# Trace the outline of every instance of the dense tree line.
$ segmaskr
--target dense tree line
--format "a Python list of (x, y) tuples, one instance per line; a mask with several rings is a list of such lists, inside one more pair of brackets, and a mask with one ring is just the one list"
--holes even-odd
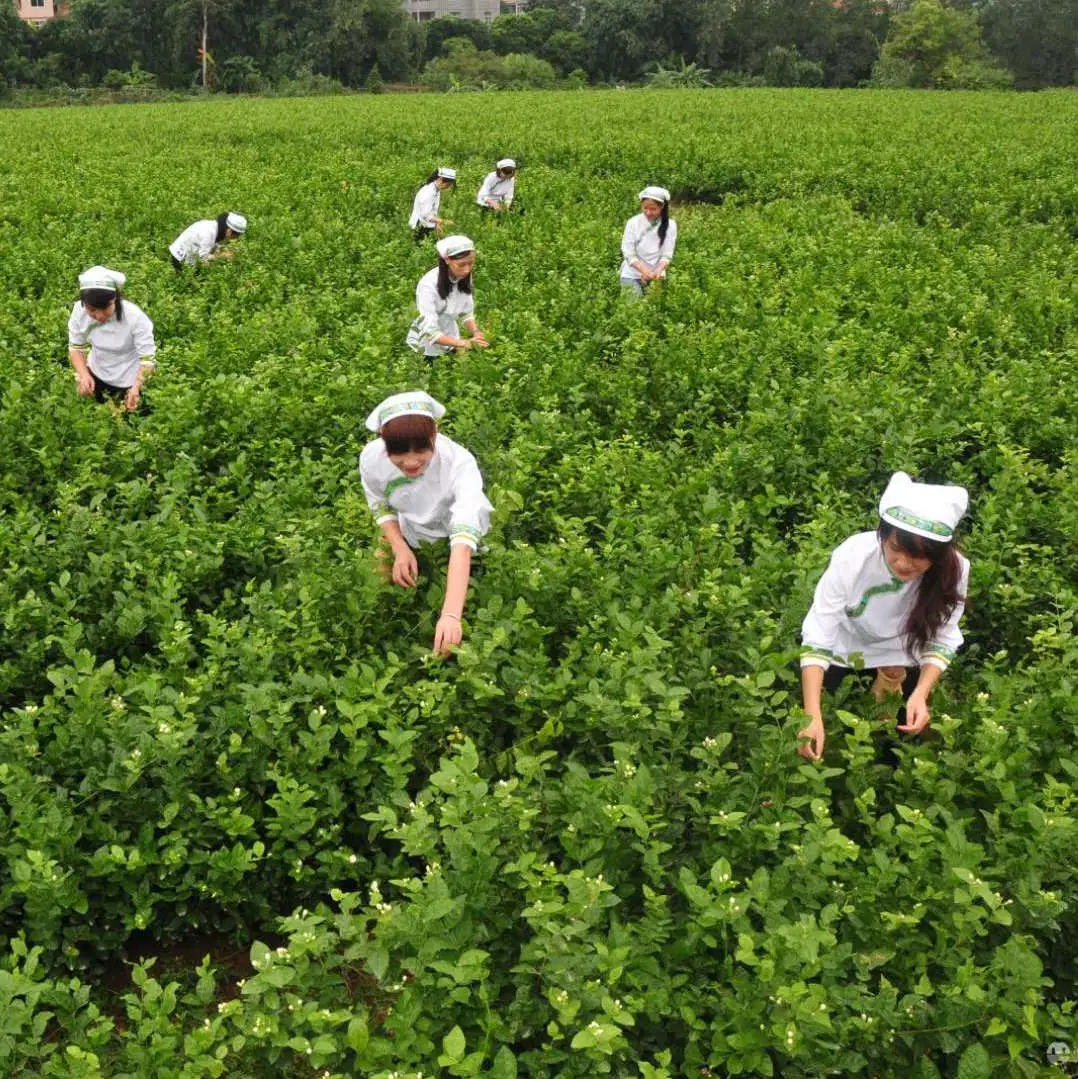
[(34, 28), (24, 25), (4, 0), (0, 13), (0, 60), (6, 85), (157, 85), (174, 89), (205, 83), (226, 91), (256, 91), (290, 80), (335, 80), (345, 86), (379, 86), (381, 81), (428, 81), (435, 85), (547, 85), (570, 76), (576, 83), (650, 80), (660, 85), (695, 85), (752, 80), (780, 85), (852, 86), (872, 81), (879, 85), (1015, 85), (1026, 88), (1073, 84), (1078, 68), (1078, 0), (768, 0), (535, 0), (524, 15), (501, 15), (489, 24), (443, 17), (423, 24), (411, 23), (398, 0), (326, 0), (325, 4), (282, 0), (71, 0), (71, 16)]

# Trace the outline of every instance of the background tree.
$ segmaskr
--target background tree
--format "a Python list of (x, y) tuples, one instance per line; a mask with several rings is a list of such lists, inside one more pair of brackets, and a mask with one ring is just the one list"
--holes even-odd
[(844, 0), (843, 4), (834, 9), (831, 37), (825, 63), (825, 85), (837, 87), (855, 86), (869, 79), (888, 31), (892, 9), (876, 0)]
[(556, 33), (570, 29), (570, 25), (561, 12), (551, 8), (543, 8), (533, 11), (527, 11), (519, 15), (500, 15), (490, 23), (492, 49), (502, 55), (512, 52), (529, 53), (539, 56), (543, 55), (550, 38)]
[(1071, 84), (1078, 79), (1078, 0), (984, 0), (975, 7), (979, 10), (986, 44), (1014, 73), (1017, 85), (1026, 88)]
[(589, 52), (587, 40), (581, 33), (575, 30), (560, 30), (551, 35), (544, 48), (543, 55), (553, 66), (560, 75), (564, 77), (574, 70), (582, 69), (586, 70)]
[(907, 85), (917, 87), (987, 84), (995, 77), (1006, 82), (1006, 74), (990, 57), (984, 43), (977, 12), (946, 7), (938, 0), (916, 0), (909, 8), (895, 17), (881, 52), (877, 82), (893, 84), (904, 79)]
[(662, 7), (658, 0), (588, 0), (582, 30), (589, 49), (589, 69), (597, 78), (631, 80), (639, 77), (649, 59), (666, 56), (668, 52), (664, 31)]
[(415, 79), (429, 61), (442, 57), (449, 38), (467, 38), (479, 53), (532, 56), (551, 64), (558, 75), (595, 80), (639, 81), (658, 70), (708, 69), (713, 83), (761, 79), (841, 87), (865, 83), (935, 87), (1008, 85), (1009, 76), (996, 56), (1012, 68), (1021, 87), (1072, 84), (1078, 67), (1078, 0), (538, 0), (520, 15), (499, 15), (491, 24), (448, 16), (422, 24), (409, 21), (398, 0), (327, 0), (316, 6), (304, 0), (72, 0), (72, 16), (28, 31), (7, 8), (0, 29), (0, 61), (8, 84), (99, 84), (109, 71), (129, 73), (136, 62), (166, 87), (185, 87), (203, 81), (199, 52), (205, 26), (207, 42), (206, 80), (215, 59), (220, 89), (236, 91), (328, 76), (350, 87), (361, 87), (376, 63), (386, 81)]
[(553, 10), (561, 15), (566, 25), (577, 30), (582, 26), (585, 12), (586, 0), (530, 0), (528, 10), (533, 13), (542, 10)]
[(477, 50), (490, 50), (492, 46), (492, 37), (490, 25), (477, 20), (462, 20), (450, 15), (430, 20), (425, 25), (425, 57), (428, 61), (443, 55), (443, 46), (448, 39), (462, 37), (472, 41)]
[(10, 87), (27, 80), (31, 62), (32, 44), (30, 36), (32, 32), (16, 14), (11, 6), (7, 5), (0, 12), (0, 96)]

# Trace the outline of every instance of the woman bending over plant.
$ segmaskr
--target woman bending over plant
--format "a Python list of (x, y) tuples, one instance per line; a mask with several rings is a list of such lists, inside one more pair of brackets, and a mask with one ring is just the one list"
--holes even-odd
[(967, 509), (968, 495), (964, 487), (917, 484), (904, 471), (893, 474), (879, 505), (880, 522), (876, 532), (861, 532), (849, 538), (833, 552), (829, 566), (816, 587), (813, 604), (803, 623), (801, 667), (804, 710), (810, 721), (799, 733), (799, 754), (813, 761), (823, 754), (825, 738), (821, 707), (822, 689), (832, 690), (851, 672), (850, 659), (859, 653), (867, 673), (876, 675), (872, 690), (878, 702), (900, 691), (905, 697), (905, 722), (897, 729), (908, 734), (921, 734), (931, 721), (927, 698), (964, 639), (958, 625), (964, 610), (970, 564), (954, 543), (955, 528)]
[(504, 212), (511, 208), (515, 195), (516, 161), (510, 158), (504, 158), (497, 161), (495, 171), (487, 174), (477, 194), (476, 202), (482, 209), (494, 212)]
[(169, 249), (174, 269), (180, 271), (186, 266), (195, 266), (219, 257), (232, 258), (233, 250), (221, 246), (247, 231), (247, 219), (235, 211), (220, 214), (216, 219), (206, 219), (195, 222), (186, 229), (174, 240)]
[(454, 188), (456, 181), (456, 170), (444, 166), (436, 169), (427, 179), (415, 196), (411, 215), (409, 219), (409, 227), (414, 230), (414, 237), (418, 242), (435, 230), (440, 235), (445, 225), (451, 222), (439, 217), (441, 194), (444, 190)]
[(673, 258), (677, 235), (677, 224), (669, 218), (670, 192), (664, 188), (650, 185), (639, 193), (641, 212), (626, 222), (621, 245), (623, 259), (620, 270), (621, 286), (637, 296), (642, 296), (651, 282), (665, 278), (667, 268)]
[(482, 479), (474, 455), (438, 431), (437, 421), (445, 414), (444, 406), (424, 392), (416, 390), (394, 395), (383, 401), (367, 418), (366, 427), (380, 435), (361, 452), (359, 465), (364, 492), (390, 553), (380, 550), (378, 558), (384, 564), (393, 559), (383, 572), (398, 586), (411, 589), (417, 585), (419, 570), (414, 548), (448, 537), (450, 554), (444, 599), (433, 642), (433, 652), (443, 656), (463, 639), (461, 620), (469, 584), (472, 556), (487, 531), (492, 507), (484, 493)]
[[(457, 350), (488, 347), (488, 341), (477, 325), (474, 315), (474, 300), (472, 276), (476, 258), (474, 242), (466, 236), (456, 235), (441, 239), (436, 245), (439, 258), (438, 265), (423, 276), (417, 285), (416, 300), (419, 314), (410, 327), (405, 343), (415, 350), (423, 352), (430, 359)], [(471, 338), (461, 337), (457, 317), (462, 317)]]
[(95, 266), (79, 275), (80, 295), (71, 312), (68, 324), (69, 359), (76, 374), (78, 391), (81, 396), (93, 395), (100, 404), (108, 398), (122, 401), (129, 412), (138, 407), (144, 383), (154, 372), (156, 351), (152, 322), (141, 309), (121, 296), (126, 275), (102, 266)]

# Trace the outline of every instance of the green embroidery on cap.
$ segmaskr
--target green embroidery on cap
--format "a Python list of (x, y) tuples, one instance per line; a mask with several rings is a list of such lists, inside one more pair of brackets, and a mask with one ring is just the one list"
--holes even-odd
[(851, 618), (860, 617), (864, 612), (870, 600), (877, 595), (890, 594), (900, 592), (903, 586), (903, 582), (893, 576), (890, 582), (871, 587), (865, 591), (861, 599), (857, 605), (846, 609), (847, 616)]
[(379, 426), (384, 426), (389, 419), (403, 413), (419, 413), (428, 416), (433, 419), (435, 418), (433, 406), (429, 402), (419, 399), (409, 401), (399, 402), (385, 407), (378, 412)]
[(903, 523), (930, 533), (945, 539), (950, 539), (953, 534), (953, 529), (943, 523), (924, 518), (901, 506), (894, 506), (885, 510), (885, 515)]

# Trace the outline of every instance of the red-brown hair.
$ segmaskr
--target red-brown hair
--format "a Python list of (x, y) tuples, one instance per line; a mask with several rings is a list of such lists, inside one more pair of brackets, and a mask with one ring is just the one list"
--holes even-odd
[(881, 545), (892, 536), (904, 552), (916, 558), (928, 558), (931, 564), (919, 580), (916, 597), (903, 630), (907, 647), (916, 655), (932, 640), (950, 617), (958, 604), (966, 601), (959, 591), (962, 569), (962, 564), (956, 543), (931, 539), (898, 528), (887, 522), (881, 520), (877, 532)]
[(389, 420), (383, 425), (380, 431), (388, 453), (392, 455), (433, 450), (434, 438), (437, 429), (435, 421), (431, 417), (417, 414), (412, 414), (395, 417)]

